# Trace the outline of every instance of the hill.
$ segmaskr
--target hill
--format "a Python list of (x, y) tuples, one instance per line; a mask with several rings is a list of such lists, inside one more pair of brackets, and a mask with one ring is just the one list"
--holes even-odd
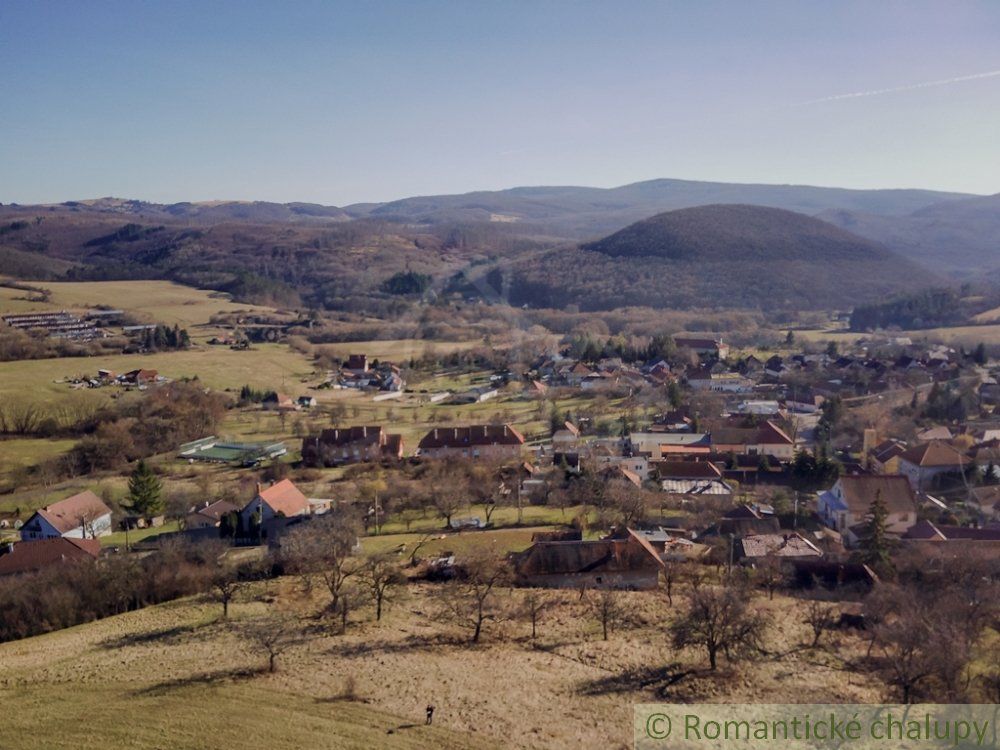
[(572, 248), (563, 248), (519, 264), (512, 271), (515, 303), (562, 306), (573, 302), (584, 309), (603, 309), (631, 305), (649, 305), (659, 307), (756, 307), (843, 308), (891, 294), (928, 286), (941, 280), (889, 250), (818, 219), (785, 210), (747, 205), (713, 205), (664, 213), (632, 225), (604, 239)]
[(813, 214), (832, 209), (868, 212), (877, 215), (904, 215), (934, 203), (968, 197), (961, 194), (919, 190), (856, 190), (794, 185), (734, 184), (668, 179), (657, 179), (607, 189), (569, 186), (545, 187), (522, 187), (505, 190), (472, 192), (467, 194), (414, 197), (381, 204), (361, 204), (343, 209), (350, 214), (428, 222), (467, 221), (500, 221), (525, 223), (540, 227), (549, 233), (579, 239), (600, 236), (657, 213), (670, 210), (719, 203), (755, 204)]
[(872, 239), (909, 258), (939, 272), (959, 278), (972, 278), (985, 272), (1000, 276), (1000, 205), (1000, 194), (989, 196), (945, 201), (926, 206), (904, 215), (879, 215), (864, 211), (834, 210), (823, 212), (820, 217), (850, 231)]

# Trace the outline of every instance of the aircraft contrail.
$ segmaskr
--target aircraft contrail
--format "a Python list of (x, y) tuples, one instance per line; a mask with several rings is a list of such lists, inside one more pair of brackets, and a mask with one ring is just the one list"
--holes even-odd
[(868, 97), (891, 93), (901, 92), (926, 88), (942, 86), (951, 84), (1000, 76), (1000, 70), (992, 71), (956, 77), (887, 88), (856, 92), (830, 96), (802, 102), (794, 106), (801, 106), (848, 99)]

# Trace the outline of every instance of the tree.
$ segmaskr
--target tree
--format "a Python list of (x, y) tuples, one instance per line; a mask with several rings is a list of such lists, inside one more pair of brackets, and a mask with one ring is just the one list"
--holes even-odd
[(459, 578), (441, 589), (442, 616), (458, 625), (471, 631), (471, 643), (478, 643), (485, 623), (501, 620), (502, 612), (498, 606), (496, 589), (509, 581), (510, 571), (506, 561), (490, 550), (482, 549), (476, 551), (462, 562)]
[(787, 579), (786, 572), (780, 559), (773, 556), (767, 556), (760, 560), (756, 565), (754, 572), (754, 576), (756, 580), (768, 593), (769, 600), (773, 600), (775, 591), (783, 585)]
[(815, 648), (818, 646), (823, 633), (834, 625), (834, 608), (830, 603), (820, 600), (814, 599), (807, 602), (805, 622), (811, 627), (813, 635), (809, 648)]
[(292, 529), (282, 538), (281, 557), (290, 571), (299, 575), (308, 588), (315, 578), (322, 582), (330, 594), (330, 602), (327, 607), (327, 612), (334, 615), (341, 614), (340, 599), (349, 580), (361, 572), (363, 565), (353, 554), (361, 529), (360, 519), (355, 507), (337, 506), (326, 514)]
[(529, 621), (531, 625), (531, 640), (535, 641), (537, 630), (537, 625), (545, 611), (551, 607), (554, 602), (549, 596), (536, 589), (529, 589), (525, 594), (522, 600), (521, 612)]
[(139, 460), (130, 478), (128, 486), (128, 496), (130, 507), (139, 515), (147, 518), (162, 514), (164, 510), (164, 504), (161, 497), (162, 483), (144, 460)]
[(720, 588), (700, 588), (692, 593), (687, 610), (671, 627), (674, 648), (683, 648), (692, 646), (705, 648), (711, 669), (717, 669), (717, 658), (720, 651), (731, 660), (742, 654), (761, 650), (763, 636), (768, 620), (763, 614), (753, 612), (748, 608), (745, 593), (731, 587)]
[(865, 519), (864, 527), (859, 540), (858, 549), (855, 555), (856, 561), (869, 566), (880, 575), (890, 575), (893, 569), (892, 560), (892, 551), (894, 546), (887, 534), (888, 509), (882, 498), (881, 490), (877, 490)]
[(242, 580), (238, 571), (228, 566), (220, 566), (212, 576), (212, 590), (213, 596), (223, 607), (223, 620), (228, 619), (228, 607), (239, 591), (246, 587), (247, 582)]
[(613, 589), (602, 589), (588, 602), (589, 608), (602, 627), (603, 640), (607, 641), (609, 632), (628, 621), (629, 610), (620, 592)]
[(384, 605), (391, 601), (396, 588), (405, 583), (405, 577), (402, 573), (397, 562), (392, 558), (385, 554), (371, 556), (366, 563), (363, 576), (376, 610), (376, 621), (380, 621)]
[(294, 630), (291, 621), (283, 616), (272, 614), (267, 616), (241, 623), (237, 632), (253, 647), (265, 653), (268, 659), (268, 670), (271, 674), (277, 671), (277, 658), (302, 639)]
[(450, 528), (452, 518), (468, 501), (469, 486), (468, 479), (460, 467), (456, 467), (452, 462), (444, 461), (435, 466), (429, 479), (430, 495), (431, 504), (445, 521), (445, 529)]

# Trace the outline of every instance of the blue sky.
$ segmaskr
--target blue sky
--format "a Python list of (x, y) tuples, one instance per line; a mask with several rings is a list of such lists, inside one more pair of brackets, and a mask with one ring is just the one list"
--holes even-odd
[[(709, 2), (557, 2), (553, 1), (355, 2), (26, 2), (2, 0), (0, 12), (0, 201), (29, 203), (113, 195), (157, 201), (251, 199), (336, 204), (536, 184), (616, 185), (656, 177), (869, 187), (920, 187), (988, 193), (1000, 192), (1000, 2)], [(975, 75), (983, 77), (910, 88)]]

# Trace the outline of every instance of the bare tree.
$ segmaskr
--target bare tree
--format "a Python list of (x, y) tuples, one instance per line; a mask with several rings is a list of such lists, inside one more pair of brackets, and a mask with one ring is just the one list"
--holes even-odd
[(323, 516), (302, 524), (282, 537), (279, 555), (291, 572), (301, 576), (307, 588), (311, 587), (313, 579), (321, 581), (331, 595), (327, 610), (331, 615), (340, 612), (340, 598), (348, 581), (362, 571), (363, 563), (352, 554), (356, 546), (361, 525), (356, 509), (349, 507), (338, 507)]
[(212, 576), (212, 593), (215, 600), (222, 604), (223, 610), (222, 620), (228, 619), (228, 609), (230, 603), (240, 591), (247, 586), (247, 582), (241, 579), (239, 571), (229, 566), (220, 566)]
[(784, 566), (779, 558), (772, 556), (767, 556), (756, 563), (754, 570), (754, 577), (758, 584), (767, 591), (769, 600), (773, 600), (775, 591), (785, 585), (787, 578), (786, 572)]
[(485, 623), (501, 619), (502, 613), (497, 601), (497, 589), (510, 581), (510, 569), (505, 559), (489, 550), (479, 550), (462, 561), (459, 578), (441, 588), (442, 616), (458, 625), (471, 631), (471, 643), (478, 643)]
[(454, 466), (453, 462), (445, 461), (434, 467), (429, 480), (429, 493), (430, 503), (444, 520), (446, 529), (451, 527), (452, 516), (467, 504), (469, 495), (469, 482), (464, 472)]
[(255, 649), (263, 652), (268, 657), (268, 671), (272, 673), (277, 671), (277, 658), (291, 647), (301, 641), (301, 636), (294, 628), (294, 624), (289, 618), (276, 614), (272, 614), (264, 617), (239, 623), (238, 634)]
[(380, 621), (384, 605), (391, 601), (397, 588), (405, 583), (405, 577), (400, 570), (399, 565), (392, 557), (383, 554), (370, 557), (366, 562), (364, 572), (364, 580), (375, 606), (376, 616), (376, 621)]
[(627, 622), (630, 612), (620, 591), (612, 589), (601, 589), (589, 598), (588, 606), (594, 616), (601, 625), (603, 640), (607, 641), (609, 633)]
[(702, 588), (692, 593), (687, 610), (671, 627), (673, 644), (677, 649), (692, 646), (704, 648), (708, 656), (710, 669), (714, 671), (717, 667), (717, 658), (720, 651), (730, 660), (741, 655), (761, 650), (763, 636), (768, 620), (763, 614), (748, 609), (745, 593), (731, 587), (719, 588)]
[(537, 630), (537, 626), (545, 612), (554, 604), (554, 600), (549, 596), (537, 589), (529, 589), (523, 596), (521, 604), (521, 611), (531, 624), (531, 639), (535, 641)]
[(810, 643), (810, 648), (817, 648), (824, 632), (832, 627), (834, 623), (834, 607), (830, 603), (821, 600), (813, 599), (808, 602), (806, 606), (806, 617), (805, 621), (810, 627), (812, 631), (812, 640)]

